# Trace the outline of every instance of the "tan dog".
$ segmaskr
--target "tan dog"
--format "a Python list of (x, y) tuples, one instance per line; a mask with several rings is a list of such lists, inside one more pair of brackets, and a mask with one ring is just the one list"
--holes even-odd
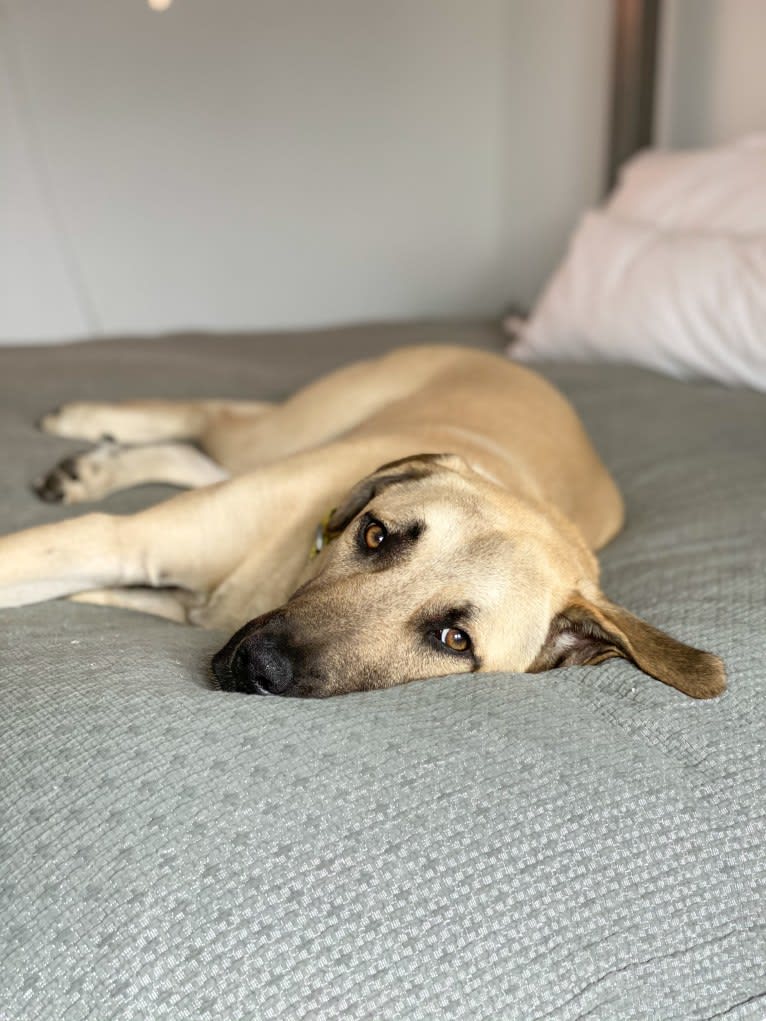
[(717, 657), (684, 645), (603, 598), (598, 585), (597, 551), (621, 529), (622, 498), (567, 401), (537, 374), (488, 353), (445, 347), (406, 349), (333, 373), (280, 405), (217, 401), (70, 404), (44, 419), (43, 428), (57, 435), (109, 442), (59, 465), (38, 487), (41, 497), (74, 502), (96, 499), (127, 486), (156, 481), (197, 488), (135, 515), (119, 517), (96, 513), (0, 538), (0, 605), (10, 606), (65, 596), (88, 602), (129, 607), (208, 627), (241, 628), (212, 663), (223, 688), (267, 694), (322, 696), (459, 672), (535, 671), (623, 656), (648, 674), (696, 698), (710, 698), (725, 690), (724, 666)]

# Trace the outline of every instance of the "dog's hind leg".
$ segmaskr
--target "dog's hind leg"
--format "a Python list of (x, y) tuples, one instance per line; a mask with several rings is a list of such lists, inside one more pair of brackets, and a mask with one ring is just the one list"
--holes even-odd
[(120, 446), (112, 441), (106, 441), (92, 449), (67, 458), (34, 484), (34, 489), (43, 501), (71, 504), (99, 500), (117, 491), (149, 483), (161, 483), (187, 488), (197, 488), (225, 480), (229, 474), (193, 445), (182, 443), (166, 443), (127, 447)]
[(121, 402), (75, 402), (66, 404), (41, 418), (40, 428), (53, 435), (96, 442), (108, 438), (127, 444), (151, 443), (172, 440), (193, 440), (199, 438), (207, 428), (211, 418), (224, 411), (246, 416), (257, 416), (273, 407), (267, 402), (228, 400), (134, 400)]
[(188, 623), (188, 611), (195, 601), (192, 594), (180, 589), (153, 589), (145, 587), (119, 588), (96, 589), (75, 594), (68, 597), (70, 601), (109, 607), (121, 608), (157, 616), (179, 623)]

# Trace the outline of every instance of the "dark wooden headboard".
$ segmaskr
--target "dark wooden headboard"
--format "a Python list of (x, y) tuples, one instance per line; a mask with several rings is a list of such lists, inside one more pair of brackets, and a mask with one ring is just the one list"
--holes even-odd
[(608, 190), (614, 185), (619, 165), (638, 150), (651, 144), (653, 140), (654, 106), (655, 102), (658, 42), (661, 7), (661, 0), (614, 0), (614, 28), (611, 107), (606, 184)]

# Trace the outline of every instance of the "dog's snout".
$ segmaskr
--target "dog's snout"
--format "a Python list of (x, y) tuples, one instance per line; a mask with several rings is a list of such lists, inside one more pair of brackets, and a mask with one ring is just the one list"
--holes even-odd
[(285, 693), (293, 681), (293, 668), (290, 660), (274, 639), (256, 634), (242, 641), (235, 654), (232, 663), (232, 672), (239, 681), (243, 690), (259, 694), (281, 695)]
[(293, 666), (289, 656), (275, 637), (257, 631), (242, 639), (231, 653), (227, 647), (213, 658), (213, 670), (223, 689), (263, 695), (282, 695), (288, 692), (294, 680)]

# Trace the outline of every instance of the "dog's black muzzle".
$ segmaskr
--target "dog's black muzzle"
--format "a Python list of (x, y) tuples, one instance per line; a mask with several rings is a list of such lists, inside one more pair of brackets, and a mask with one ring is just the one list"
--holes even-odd
[(270, 613), (247, 624), (215, 655), (212, 661), (212, 669), (223, 690), (262, 695), (290, 695), (295, 681), (293, 659), (286, 637), (281, 633), (277, 613)]

